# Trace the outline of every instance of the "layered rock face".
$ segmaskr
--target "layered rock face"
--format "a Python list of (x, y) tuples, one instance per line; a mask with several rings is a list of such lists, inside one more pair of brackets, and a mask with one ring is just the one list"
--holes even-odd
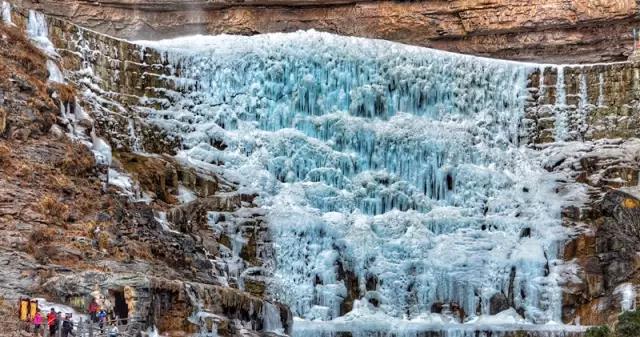
[[(597, 324), (612, 320), (620, 309), (620, 294), (615, 292), (619, 285), (633, 281), (633, 273), (625, 274), (605, 282), (606, 267), (612, 260), (600, 257), (611, 250), (605, 246), (573, 249), (574, 242), (591, 242), (597, 236), (602, 240), (613, 240), (611, 246), (616, 246), (618, 238), (609, 231), (597, 229), (599, 222), (617, 220), (597, 220), (613, 214), (600, 204), (609, 187), (634, 186), (634, 168), (639, 165), (632, 155), (623, 165), (614, 160), (615, 154), (602, 155), (601, 149), (620, 147), (620, 143), (596, 140), (617, 137), (629, 138), (637, 136), (634, 119), (637, 114), (636, 93), (638, 86), (637, 66), (630, 63), (623, 64), (565, 67), (543, 66), (529, 73), (529, 89), (524, 122), (528, 128), (522, 139), (543, 149), (559, 140), (597, 141), (575, 153), (580, 157), (564, 161), (564, 165), (549, 164), (549, 171), (569, 170), (572, 180), (592, 187), (589, 205), (575, 212), (566, 211), (565, 222), (573, 228), (583, 228), (569, 244), (564, 257), (568, 261), (575, 258), (582, 271), (574, 282), (566, 285), (563, 313), (566, 322), (580, 321), (584, 324)], [(179, 140), (173, 140), (145, 122), (145, 107), (158, 108), (164, 99), (169, 105), (173, 100), (171, 91), (181, 91), (177, 83), (181, 69), (173, 67), (161, 53), (88, 31), (61, 20), (50, 19), (51, 38), (62, 57), (62, 63), (74, 81), (94, 94), (85, 95), (96, 118), (96, 128), (116, 147), (126, 152), (138, 148), (153, 152), (170, 152), (179, 144)], [(261, 268), (265, 262), (273, 260), (266, 225), (258, 208), (249, 217), (235, 212), (244, 204), (252, 204), (252, 195), (217, 195), (207, 192), (218, 190), (216, 181), (201, 180), (197, 183), (179, 170), (127, 154), (118, 158), (129, 172), (164, 172), (158, 176), (137, 177), (147, 190), (153, 190), (160, 199), (170, 203), (179, 183), (199, 192), (203, 199), (167, 211), (167, 219), (178, 231), (196, 234), (201, 240), (205, 249), (217, 256), (218, 244), (233, 249), (239, 234), (245, 244), (238, 250), (246, 271), (227, 271), (229, 285), (236, 286), (241, 281), (248, 292), (258, 296), (265, 295), (265, 270)], [(213, 232), (207, 224), (207, 218), (212, 209), (224, 227)], [(225, 259), (234, 259), (233, 255), (223, 249), (214, 267), (225, 271)], [(582, 163), (596, 153), (599, 164), (579, 166), (574, 163)], [(346, 312), (357, 295), (356, 282), (352, 281), (354, 294), (344, 303)], [(619, 259), (624, 266), (631, 266), (626, 254)], [(87, 65), (91, 65), (93, 75), (80, 70)], [(227, 145), (221, 142), (210, 144), (222, 150)], [(586, 179), (592, 176), (603, 177), (598, 180)], [(626, 151), (632, 153), (635, 148), (630, 145)], [(99, 96), (101, 100), (92, 100), (91, 96)], [(580, 174), (584, 168), (592, 171)], [(345, 272), (345, 280), (352, 276)], [(619, 178), (626, 182), (616, 184)]]
[[(141, 331), (155, 327), (164, 334), (181, 336), (188, 333), (230, 336), (256, 336), (267, 331), (291, 331), (291, 312), (283, 305), (267, 300), (261, 266), (270, 254), (270, 242), (251, 195), (238, 192), (235, 186), (217, 175), (188, 165), (168, 155), (154, 154), (170, 152), (176, 143), (151, 126), (143, 125), (130, 110), (129, 104), (138, 102), (139, 90), (149, 85), (128, 82), (120, 84), (115, 75), (118, 69), (130, 71), (123, 79), (144, 81), (144, 66), (139, 62), (139, 50), (119, 41), (93, 33), (92, 43), (102, 42), (123, 59), (105, 57), (84, 45), (63, 44), (63, 29), (72, 34), (82, 34), (71, 26), (57, 25), (50, 36), (61, 54), (36, 48), (31, 42), (47, 43), (44, 17), (31, 17), (27, 28), (27, 14), (14, 9), (0, 26), (0, 72), (7, 80), (0, 84), (0, 234), (0, 260), (4, 266), (0, 284), (0, 311), (7, 312), (19, 296), (45, 297), (50, 302), (66, 304), (83, 314), (91, 298), (98, 298), (100, 305), (116, 314), (139, 322)], [(54, 76), (58, 63), (75, 70), (86, 69), (87, 62), (96, 62), (95, 73), (76, 74), (78, 82), (71, 85)], [(97, 134), (107, 138), (115, 150), (109, 149), (109, 173), (93, 151), (99, 143)], [(208, 224), (211, 211), (233, 223), (221, 223), (213, 231)], [(238, 212), (252, 221), (235, 221)], [(143, 147), (148, 151), (143, 154), (132, 152)], [(207, 211), (197, 213), (198, 204)], [(31, 40), (23, 34), (28, 30)]]
[(636, 254), (638, 225), (635, 219), (638, 205), (638, 174), (640, 170), (640, 146), (638, 139), (640, 84), (640, 70), (637, 63), (621, 63), (617, 64), (555, 67), (542, 66), (531, 74), (529, 80), (529, 96), (524, 123), (528, 125), (530, 145), (547, 152), (549, 158), (544, 167), (551, 172), (566, 174), (567, 179), (559, 182), (559, 193), (564, 193), (573, 186), (581, 186), (583, 196), (575, 196), (575, 202), (563, 211), (564, 225), (574, 230), (574, 237), (566, 243), (563, 255), (565, 260), (574, 262), (578, 268), (574, 278), (567, 282), (563, 296), (563, 321), (592, 325), (614, 321), (620, 311), (630, 309), (624, 307), (625, 295), (635, 303), (636, 292), (624, 292), (638, 283), (638, 266)]
[[(245, 328), (262, 331), (273, 316), (286, 331), (290, 326), (290, 312), (284, 307), (265, 301), (266, 264), (273, 260), (273, 253), (262, 210), (253, 205), (254, 195), (239, 193), (221, 177), (184, 167), (176, 159), (162, 155), (142, 155), (130, 152), (141, 150), (152, 153), (171, 153), (181, 143), (145, 122), (145, 108), (172, 102), (171, 91), (176, 90), (181, 69), (172, 67), (163, 54), (85, 30), (63, 21), (51, 19), (51, 38), (70, 77), (81, 90), (82, 104), (95, 116), (95, 129), (115, 147), (116, 168), (130, 174), (155, 201), (152, 206), (132, 205), (124, 198), (108, 199), (120, 205), (110, 213), (115, 224), (108, 251), (123, 260), (103, 262), (104, 272), (72, 274), (53, 266), (45, 270), (59, 273), (43, 285), (60, 301), (84, 303), (95, 285), (124, 296), (130, 311), (150, 319), (164, 332), (210, 332), (215, 328), (221, 335), (237, 335)], [(627, 284), (637, 284), (637, 264), (634, 253), (637, 243), (637, 199), (632, 195), (608, 190), (623, 187), (632, 188), (638, 185), (638, 143), (627, 138), (637, 137), (637, 109), (638, 70), (636, 64), (626, 64), (580, 67), (543, 67), (530, 73), (525, 123), (530, 127), (523, 137), (533, 146), (550, 151), (547, 169), (553, 172), (566, 172), (570, 179), (559, 184), (559, 193), (565, 185), (580, 184), (586, 189), (587, 202), (565, 210), (565, 223), (578, 231), (565, 249), (563, 259), (576, 261), (579, 271), (576, 278), (564, 285), (563, 320), (585, 324), (597, 324), (613, 320), (621, 309)], [(81, 260), (83, 255), (98, 260), (105, 259), (101, 252), (59, 249), (53, 261)], [(339, 310), (349, 311), (358, 295), (357, 280), (351, 272), (340, 267), (350, 294)], [(193, 191), (197, 199), (179, 205), (181, 187)], [(508, 307), (507, 298), (490, 299), (497, 311)], [(29, 139), (28, 131), (15, 131), (11, 137)], [(562, 141), (587, 141), (576, 147), (572, 144), (553, 144)], [(223, 150), (227, 145), (223, 142), (212, 142), (211, 146)], [(147, 256), (153, 262), (137, 263), (133, 259)], [(365, 290), (376, 289), (376, 280), (372, 279)], [(210, 226), (210, 217), (215, 217), (216, 228)], [(30, 289), (27, 285), (17, 284), (20, 290)], [(33, 263), (27, 256), (22, 263)], [(23, 268), (36, 269), (35, 264)]]
[(608, 138), (631, 138), (640, 136), (638, 111), (640, 107), (640, 63), (620, 63), (618, 64), (602, 64), (579, 66), (542, 66), (532, 73), (529, 79), (529, 90), (531, 94), (526, 109), (526, 122), (529, 129), (530, 142), (539, 144), (557, 141), (586, 141)]
[(346, 35), (385, 39), (463, 53), (519, 60), (531, 60), (555, 63), (574, 63), (625, 60), (632, 49), (631, 29), (640, 22), (637, 2), (633, 0), (570, 1), (552, 0), (520, 1), (516, 0), (500, 1), (421, 1), (415, 2), (336, 0), (321, 1), (313, 0), (269, 0), (242, 2), (232, 1), (100, 1), (46, 0), (42, 1), (16, 0), (20, 6), (37, 9), (53, 16), (70, 20), (81, 25), (104, 33), (129, 39), (158, 39), (190, 34), (252, 34), (313, 29)]

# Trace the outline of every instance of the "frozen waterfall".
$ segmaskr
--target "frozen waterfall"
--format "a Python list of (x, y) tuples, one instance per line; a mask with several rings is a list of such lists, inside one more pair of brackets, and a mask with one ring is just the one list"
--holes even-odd
[[(259, 204), (267, 210), (277, 255), (270, 292), (277, 299), (289, 305), (301, 326), (309, 329), (318, 324), (340, 324), (375, 318), (379, 321), (426, 322), (430, 324), (450, 324), (458, 321), (518, 324), (560, 322), (561, 310), (559, 243), (567, 236), (560, 222), (561, 199), (554, 193), (554, 177), (541, 168), (539, 154), (519, 144), (528, 76), (534, 65), (464, 56), (377, 40), (344, 37), (314, 31), (246, 37), (231, 36), (193, 37), (153, 42), (139, 41), (143, 46), (161, 50), (175, 70), (176, 91), (165, 90), (161, 98), (148, 98), (145, 112), (154, 123), (182, 137), (185, 148), (180, 154), (194, 161), (211, 164), (247, 189), (260, 193)], [(491, 298), (502, 297), (511, 309), (492, 316)]]

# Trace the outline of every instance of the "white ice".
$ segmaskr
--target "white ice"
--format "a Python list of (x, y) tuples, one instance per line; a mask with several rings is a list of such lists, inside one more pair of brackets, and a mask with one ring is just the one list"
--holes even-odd
[(10, 3), (6, 1), (2, 1), (2, 19), (4, 24), (7, 25), (14, 25), (12, 21), (12, 16), (11, 18), (12, 13), (11, 9), (11, 5)]
[(197, 199), (196, 195), (193, 191), (182, 185), (178, 185), (178, 193), (177, 197), (180, 203), (188, 203), (192, 201)]
[(54, 57), (58, 56), (52, 43), (48, 37), (48, 26), (45, 15), (41, 13), (33, 10), (29, 10), (29, 15), (27, 25), (27, 34), (32, 41), (43, 51), (50, 57)]
[(64, 314), (71, 314), (72, 318), (71, 320), (76, 323), (80, 322), (81, 320), (86, 321), (89, 317), (86, 315), (77, 313), (72, 307), (58, 303), (50, 302), (43, 298), (35, 298), (38, 302), (38, 308), (43, 314), (45, 317), (49, 313), (52, 307), (56, 312), (61, 312), (64, 318)]
[(620, 306), (623, 312), (624, 311), (636, 310), (636, 302), (637, 294), (635, 286), (631, 283), (623, 283), (616, 287), (613, 293), (620, 297)]
[(109, 167), (108, 172), (108, 178), (109, 184), (116, 186), (120, 188), (129, 194), (133, 194), (133, 183), (130, 177), (123, 173)]
[[(489, 321), (489, 298), (499, 292), (512, 292), (515, 309), (524, 309), (526, 323), (560, 321), (561, 304), (558, 247), (567, 234), (559, 219), (563, 200), (555, 194), (554, 176), (542, 169), (543, 157), (519, 143), (528, 75), (536, 65), (476, 58), (378, 40), (342, 37), (313, 31), (248, 37), (230, 36), (200, 36), (155, 42), (141, 41), (146, 48), (160, 49), (177, 72), (167, 79), (178, 84), (178, 91), (167, 91), (161, 109), (144, 108), (151, 121), (183, 139), (183, 154), (192, 161), (220, 165), (226, 177), (234, 177), (243, 187), (259, 191), (261, 204), (266, 210), (276, 249), (276, 266), (270, 292), (275, 298), (288, 304), (296, 316), (312, 320), (333, 321), (343, 315), (339, 308), (348, 292), (344, 282), (344, 269), (355, 272), (360, 302), (379, 301), (379, 307), (368, 306), (366, 317), (384, 317), (405, 320), (428, 319), (433, 303), (458, 303), (471, 319)], [(376, 289), (365, 289), (367, 279), (377, 279)], [(222, 142), (228, 147), (223, 150), (213, 145)]]
[(46, 64), (47, 64), (47, 68), (49, 72), (49, 76), (48, 80), (53, 82), (64, 83), (64, 77), (61, 71), (55, 62), (49, 59)]

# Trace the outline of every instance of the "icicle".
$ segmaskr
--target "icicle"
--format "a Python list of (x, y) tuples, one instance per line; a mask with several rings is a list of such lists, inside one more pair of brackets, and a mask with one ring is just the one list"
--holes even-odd
[(636, 306), (637, 292), (634, 284), (630, 283), (624, 283), (617, 286), (614, 291), (614, 294), (619, 296), (620, 302), (621, 311), (628, 311), (635, 310)]
[(555, 135), (556, 141), (562, 141), (567, 140), (569, 131), (568, 110), (566, 103), (566, 95), (564, 77), (564, 66), (558, 66), (557, 69), (556, 97), (555, 110)]
[(42, 50), (50, 57), (54, 57), (58, 56), (52, 43), (48, 37), (48, 27), (47, 23), (46, 18), (42, 13), (37, 12), (33, 10), (29, 10), (29, 15), (27, 25), (27, 34), (32, 41)]
[[(555, 261), (555, 243), (567, 237), (559, 216), (562, 201), (555, 191), (554, 178), (541, 168), (539, 154), (518, 144), (519, 126), (524, 113), (527, 77), (538, 66), (470, 57), (382, 41), (343, 37), (314, 31), (246, 37), (234, 36), (200, 37), (140, 43), (147, 48), (157, 49), (174, 69), (180, 69), (180, 77), (166, 77), (178, 86), (160, 108), (142, 108), (149, 120), (183, 141), (183, 156), (206, 167), (209, 163), (235, 179), (245, 188), (259, 193), (260, 205), (265, 207), (275, 250), (275, 267), (269, 293), (289, 306), (300, 321), (363, 322), (372, 317), (380, 321), (440, 320), (447, 324), (459, 319), (463, 310), (469, 320), (485, 318), (492, 294), (512, 292), (514, 306), (526, 309), (524, 319), (517, 314), (499, 317), (510, 322), (520, 320), (541, 323), (557, 320), (561, 306), (558, 274), (546, 268)], [(558, 70), (557, 114), (566, 114), (563, 69)], [(237, 257), (245, 241), (239, 230), (226, 233), (232, 240), (231, 257)], [(346, 297), (355, 296), (351, 313), (341, 313)], [(433, 305), (447, 305), (449, 314), (431, 314)], [(556, 126), (559, 135), (566, 131), (561, 117)], [(238, 277), (239, 268), (229, 265), (229, 274)], [(541, 95), (547, 90), (541, 73)]]
[(59, 68), (55, 62), (49, 59), (48, 59), (46, 65), (47, 63), (47, 68), (49, 73), (49, 77), (48, 80), (54, 82), (63, 83), (65, 82), (64, 77), (62, 73)]
[(599, 86), (598, 105), (600, 107), (605, 106), (605, 94), (604, 73), (601, 72), (597, 75), (599, 75)]
[(136, 133), (135, 123), (134, 122), (133, 118), (129, 118), (128, 121), (128, 125), (129, 137), (131, 144), (133, 153), (134, 152), (143, 152), (142, 148), (140, 144), (140, 140)]
[(580, 75), (579, 94), (580, 100), (578, 110), (578, 118), (577, 122), (578, 132), (580, 136), (580, 140), (582, 140), (582, 137), (587, 130), (588, 127), (587, 122), (587, 116), (589, 112), (588, 106), (589, 106), (588, 98), (587, 81), (587, 69), (582, 66)]
[(262, 309), (263, 327), (263, 331), (268, 332), (275, 332), (280, 334), (284, 334), (284, 330), (282, 325), (279, 308), (273, 304), (269, 302), (264, 302)]
[(12, 11), (10, 2), (2, 1), (2, 19), (4, 24), (7, 25), (14, 25), (12, 21)]

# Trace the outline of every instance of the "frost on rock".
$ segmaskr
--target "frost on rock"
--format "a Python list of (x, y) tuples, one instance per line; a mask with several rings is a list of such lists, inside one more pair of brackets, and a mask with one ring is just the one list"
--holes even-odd
[(3, 1), (2, 2), (2, 9), (1, 7), (2, 13), (2, 20), (4, 24), (9, 25), (14, 25), (12, 21), (11, 5), (9, 2)]
[(622, 311), (628, 311), (636, 309), (636, 303), (637, 293), (635, 287), (632, 283), (622, 283), (614, 290), (614, 294), (620, 298), (620, 307)]
[(50, 57), (54, 57), (58, 56), (52, 43), (48, 37), (48, 27), (46, 17), (41, 13), (33, 10), (29, 10), (29, 15), (27, 25), (27, 34), (32, 41), (44, 52)]
[(54, 82), (60, 83), (64, 83), (64, 77), (61, 71), (55, 62), (49, 59), (46, 64), (49, 73), (49, 77), (48, 80)]
[[(567, 236), (559, 218), (562, 202), (554, 192), (554, 176), (543, 170), (541, 155), (519, 144), (528, 75), (533, 65), (476, 58), (377, 40), (341, 37), (312, 31), (247, 37), (230, 36), (194, 37), (154, 42), (140, 41), (145, 47), (159, 49), (177, 71), (172, 78), (179, 91), (167, 91), (164, 98), (147, 98), (149, 105), (163, 108), (145, 108), (151, 121), (183, 139), (184, 149), (180, 155), (205, 164), (221, 164), (226, 177), (260, 193), (261, 206), (265, 209), (275, 243), (276, 265), (270, 291), (275, 298), (289, 305), (296, 317), (324, 321), (348, 318), (341, 305), (351, 292), (345, 281), (346, 270), (355, 274), (357, 298), (351, 315), (413, 321), (439, 315), (431, 314), (432, 305), (456, 303), (471, 318), (489, 322), (490, 297), (502, 292), (514, 308), (523, 311), (527, 322), (560, 321), (561, 309), (559, 242)], [(505, 321), (520, 322), (515, 316), (505, 312)]]

